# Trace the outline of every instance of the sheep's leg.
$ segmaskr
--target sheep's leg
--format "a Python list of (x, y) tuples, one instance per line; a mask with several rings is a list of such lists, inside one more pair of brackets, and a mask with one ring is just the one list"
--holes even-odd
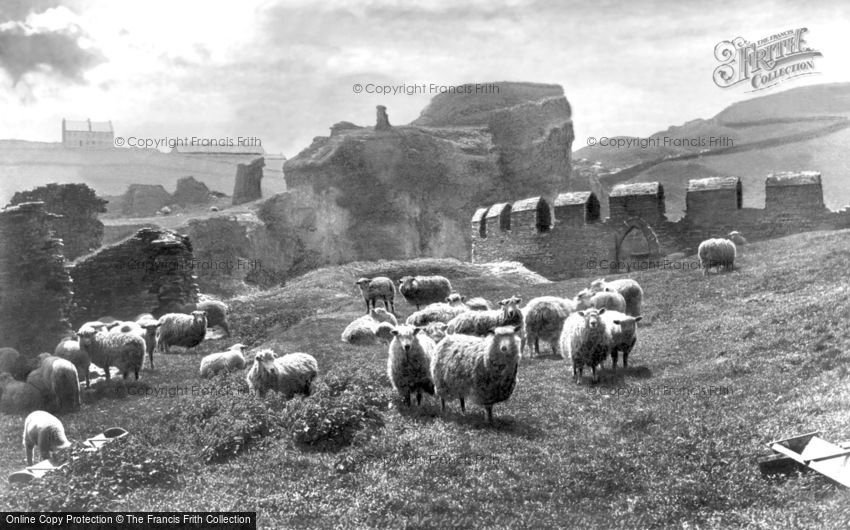
[(386, 296), (383, 296), (382, 298), (385, 308), (385, 310), (390, 311), (390, 308), (389, 303)]
[(535, 351), (535, 355), (538, 356), (540, 355), (539, 346), (539, 337), (535, 337), (534, 345)]
[(421, 390), (417, 390), (417, 405), (420, 406), (421, 404), (422, 396), (422, 392)]
[(134, 373), (135, 380), (138, 380), (139, 378), (139, 370), (135, 368)]
[[(618, 353), (619, 353), (617, 348), (612, 348), (611, 352), (612, 362), (612, 370), (616, 371), (618, 357)], [(624, 352), (624, 364), (625, 362), (625, 356), (626, 354)]]
[(104, 369), (106, 380), (109, 381), (111, 380), (109, 362), (105, 363)]
[(408, 407), (412, 406), (411, 405), (411, 393), (409, 390), (405, 395), (403, 400), (405, 405)]
[(33, 456), (34, 446), (27, 443), (25, 447), (26, 451), (26, 456), (28, 465), (33, 465)]
[(370, 310), (370, 303), (368, 298), (365, 298), (366, 310), (366, 314), (369, 314)]
[(465, 400), (462, 396), (460, 399), (460, 405), (462, 413), (466, 414), (465, 413)]
[(591, 365), (592, 375), (592, 380), (594, 383), (598, 383), (599, 382), (599, 378), (596, 372), (596, 367), (594, 364), (592, 367)]
[(395, 314), (394, 305), (394, 300), (392, 299), (390, 299), (390, 306), (392, 314), (396, 315)]
[(149, 366), (152, 371), (154, 369), (153, 358), (153, 351), (152, 349), (149, 353)]
[(485, 405), (486, 414), (486, 418), (488, 423), (491, 424), (493, 423), (492, 412), (492, 405), (487, 405), (486, 407)]
[(441, 412), (444, 413), (445, 413), (446, 409), (446, 403), (444, 398), (442, 396), (441, 399)]
[(558, 342), (556, 341), (551, 341), (550, 343), (550, 347), (553, 355), (558, 355)]
[(85, 376), (86, 388), (89, 388), (90, 386), (90, 369), (87, 368), (86, 371)]

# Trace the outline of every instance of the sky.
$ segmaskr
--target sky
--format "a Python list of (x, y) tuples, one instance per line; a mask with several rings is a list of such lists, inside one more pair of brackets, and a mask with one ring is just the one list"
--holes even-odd
[[(375, 124), (375, 105), (385, 104), (392, 124), (412, 122), (434, 94), (367, 94), (370, 85), (455, 85), (468, 82), (528, 81), (561, 84), (572, 107), (576, 139), (573, 149), (585, 146), (588, 136), (644, 136), (696, 118), (709, 118), (735, 101), (809, 84), (850, 81), (850, 2), (751, 1), (734, 3), (637, 1), (554, 2), (550, 0), (324, 1), (320, 3), (300, 0), (211, 2), (168, 0), (1, 0), (0, 5), (0, 138), (59, 142), (62, 118), (113, 122), (116, 135), (128, 138), (258, 138), (267, 152), (293, 156), (339, 120), (364, 125)], [(817, 75), (801, 77), (766, 91), (751, 93), (743, 86), (720, 89), (713, 81), (715, 44), (740, 36), (753, 41), (800, 26), (808, 28), (806, 43), (824, 55), (816, 60)], [(355, 93), (353, 85), (362, 84), (365, 92)]]

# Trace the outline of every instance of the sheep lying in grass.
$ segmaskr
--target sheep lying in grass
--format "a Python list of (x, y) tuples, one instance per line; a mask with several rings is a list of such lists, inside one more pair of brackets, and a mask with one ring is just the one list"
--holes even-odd
[(44, 404), (44, 399), (40, 390), (32, 385), (26, 382), (15, 380), (10, 373), (0, 373), (0, 412), (11, 414), (18, 413), (26, 413), (43, 408)]
[(144, 362), (145, 344), (144, 339), (136, 333), (123, 333), (104, 330), (99, 331), (91, 327), (83, 326), (78, 333), (80, 349), (88, 355), (92, 363), (98, 366), (104, 370), (106, 379), (110, 380), (110, 366), (116, 366), (126, 379), (130, 371), (134, 372), (135, 379), (138, 380), (138, 373)]
[(201, 378), (211, 378), (220, 373), (224, 373), (234, 370), (240, 370), (244, 368), (246, 363), (244, 357), (244, 353), (246, 346), (240, 343), (231, 346), (229, 350), (224, 352), (210, 354), (202, 358), (199, 371)]
[(156, 349), (168, 354), (170, 346), (179, 346), (187, 348), (195, 347), (202, 342), (206, 334), (207, 324), (206, 313), (202, 311), (194, 311), (189, 315), (178, 313), (167, 313), (159, 318), (159, 327), (156, 332)]
[(56, 347), (54, 351), (54, 355), (67, 360), (75, 366), (79, 377), (82, 377), (85, 381), (87, 389), (90, 387), (90, 367), (91, 361), (87, 352), (80, 348), (78, 339), (65, 338)]
[(393, 387), (402, 397), (406, 406), (411, 406), (411, 394), (415, 393), (417, 398), (417, 405), (421, 404), (422, 392), (434, 395), (434, 387), (431, 377), (431, 364), (436, 345), (419, 327), (403, 325), (396, 327), (393, 331), (394, 338), (388, 348), (387, 373)]
[(465, 334), (483, 336), (497, 327), (504, 326), (518, 326), (521, 330), (524, 324), (522, 311), (517, 306), (523, 300), (518, 295), (498, 302), (502, 309), (486, 311), (467, 311), (455, 317), (447, 325), (447, 334)]
[(560, 352), (563, 357), (571, 361), (573, 368), (573, 376), (577, 384), (581, 380), (584, 366), (590, 366), (593, 374), (593, 380), (597, 382), (596, 367), (603, 362), (608, 352), (604, 343), (605, 329), (601, 316), (605, 314), (606, 309), (597, 309), (580, 310), (572, 314), (565, 320), (560, 340)]
[(476, 297), (465, 301), (466, 305), (470, 310), (483, 311), (492, 310), (493, 306), (490, 302), (485, 299), (481, 297)]
[(399, 291), (409, 304), (415, 305), (418, 311), (424, 305), (444, 301), (452, 292), (451, 282), (446, 278), (442, 276), (404, 276), (399, 281)]
[(718, 272), (724, 271), (729, 272), (733, 270), (736, 253), (736, 248), (735, 243), (727, 239), (719, 238), (715, 238), (702, 241), (698, 248), (698, 254), (703, 271), (703, 275), (708, 275), (709, 271), (712, 267), (718, 267)]
[(553, 354), (558, 354), (558, 343), (565, 319), (576, 310), (576, 304), (572, 300), (551, 296), (533, 298), (522, 310), (525, 329), (525, 340), (529, 343), (529, 350), (533, 344), (536, 356), (540, 354), (539, 345), (540, 338), (549, 343)]
[(278, 357), (276, 353), (269, 349), (265, 349), (256, 353), (252, 366), (246, 375), (246, 379), (250, 390), (260, 397), (264, 396), (268, 390), (275, 390), (281, 393), (288, 399), (299, 393), (309, 397), (311, 390), (311, 386), (318, 373), (318, 366), (315, 358), (309, 354), (297, 352)]
[(79, 380), (77, 370), (71, 361), (44, 352), (37, 357), (39, 366), (28, 375), (27, 381), (41, 390), (44, 401), (49, 404), (51, 409), (56, 411), (77, 410), (81, 407)]
[(41, 459), (51, 459), (57, 456), (56, 452), (66, 450), (72, 446), (66, 436), (64, 428), (60, 420), (48, 412), (38, 410), (29, 414), (25, 420), (23, 434), (23, 444), (28, 465), (33, 465), (33, 450), (37, 445)]
[(375, 345), (378, 341), (376, 334), (377, 328), (382, 323), (390, 323), (394, 328), (398, 323), (396, 317), (382, 308), (372, 308), (369, 313), (352, 321), (343, 331), (341, 335), (341, 340), (352, 345), (360, 346)]
[(626, 304), (625, 313), (632, 316), (636, 316), (641, 315), (642, 303), (644, 296), (643, 288), (634, 280), (629, 278), (624, 278), (607, 282), (604, 278), (600, 278), (591, 282), (590, 291), (595, 293), (605, 291), (611, 291), (619, 293), (625, 300)]
[(475, 403), (485, 407), (487, 421), (492, 423), (492, 405), (508, 400), (513, 392), (516, 382), (521, 344), (517, 333), (520, 329), (510, 326), (502, 326), (497, 328), (485, 338), (459, 334), (449, 335), (437, 345), (432, 366), (431, 374), (436, 394), (441, 398), (441, 408), (444, 413), (446, 399), (456, 398), (460, 400), (461, 411), (465, 412), (465, 400), (470, 396)]
[(594, 293), (588, 289), (584, 289), (576, 295), (574, 302), (577, 310), (582, 310), (591, 308), (602, 309), (602, 308), (622, 312), (626, 312), (627, 303), (624, 297), (617, 292), (607, 290)]
[(156, 332), (160, 325), (159, 321), (150, 314), (141, 314), (134, 321), (145, 331), (144, 336), (146, 345), (146, 349), (149, 359), (149, 367), (153, 370), (153, 355), (156, 344)]
[(464, 303), (459, 295), (455, 294), (447, 298), (447, 302), (441, 302), (430, 304), (424, 308), (415, 312), (408, 317), (405, 322), (407, 325), (418, 326), (424, 326), (432, 322), (441, 322), (448, 323), (455, 317), (470, 310)]
[(606, 311), (601, 317), (604, 330), (604, 344), (607, 351), (612, 356), (612, 367), (615, 371), (619, 352), (623, 352), (623, 365), (624, 369), (628, 369), (628, 357), (636, 342), (637, 336), (637, 324), (642, 318), (641, 316), (633, 317), (617, 311)]
[(16, 350), (13, 348), (5, 347), (0, 349), (0, 373), (7, 372), (17, 379), (25, 379), (29, 368), (28, 360)]
[(357, 280), (355, 283), (360, 290), (366, 305), (366, 312), (369, 313), (370, 309), (375, 308), (378, 299), (382, 300), (386, 310), (395, 313), (394, 306), (395, 286), (392, 280), (386, 277), (382, 277), (368, 278), (364, 277)]

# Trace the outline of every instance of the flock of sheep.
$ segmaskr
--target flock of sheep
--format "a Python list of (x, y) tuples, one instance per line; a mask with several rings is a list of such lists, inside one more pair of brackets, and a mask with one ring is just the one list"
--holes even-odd
[[(398, 292), (417, 310), (400, 325), (395, 316), (396, 283), (385, 277), (363, 278), (356, 281), (366, 306), (366, 314), (350, 323), (342, 333), (342, 340), (353, 345), (388, 344), (387, 372), (393, 387), (409, 407), (414, 393), (420, 405), (423, 393), (438, 396), (444, 412), (447, 400), (458, 399), (463, 413), (468, 398), (485, 409), (488, 422), (492, 422), (492, 405), (508, 400), (515, 388), (520, 357), (532, 349), (539, 356), (541, 340), (549, 344), (552, 353), (570, 361), (576, 383), (581, 381), (585, 367), (590, 367), (594, 381), (598, 380), (596, 369), (610, 356), (615, 371), (620, 352), (626, 369), (629, 355), (635, 345), (644, 292), (634, 279), (596, 280), (572, 298), (545, 296), (534, 298), (521, 308), (522, 299), (517, 295), (500, 301), (497, 309), (484, 298), (467, 299), (454, 291), (449, 280), (441, 276), (405, 276), (398, 281)], [(44, 352), (30, 361), (11, 348), (0, 348), (0, 412), (33, 412), (26, 418), (23, 438), (28, 464), (32, 464), (33, 448), (37, 445), (43, 459), (70, 446), (60, 420), (47, 411), (75, 410), (81, 406), (79, 378), (90, 386), (90, 364), (100, 367), (109, 381), (112, 366), (126, 379), (131, 372), (137, 380), (147, 352), (150, 369), (154, 367), (154, 351), (168, 353), (171, 346), (193, 348), (204, 340), (208, 327), (219, 326), (228, 337), (227, 306), (218, 300), (207, 300), (181, 308), (183, 312), (166, 314), (157, 319), (149, 314), (138, 315), (134, 321), (120, 321), (107, 317), (83, 324), (73, 336), (62, 339), (52, 355)], [(256, 353), (245, 377), (251, 391), (262, 397), (271, 389), (290, 397), (296, 394), (310, 395), (312, 384), (319, 372), (315, 357), (301, 352), (282, 355), (266, 348)], [(702, 241), (697, 252), (705, 275), (712, 266), (728, 271), (733, 269), (737, 243), (744, 243), (743, 237), (735, 231), (727, 238)], [(200, 363), (199, 374), (202, 379), (246, 367), (245, 345), (235, 344), (229, 350), (205, 356)]]

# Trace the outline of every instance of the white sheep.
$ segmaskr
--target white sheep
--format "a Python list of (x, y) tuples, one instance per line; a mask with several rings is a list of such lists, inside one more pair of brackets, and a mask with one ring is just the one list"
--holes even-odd
[(476, 403), (485, 408), (487, 421), (492, 423), (492, 405), (508, 400), (515, 388), (521, 344), (517, 333), (521, 330), (511, 326), (500, 326), (484, 338), (459, 334), (449, 335), (437, 345), (432, 366), (431, 374), (436, 394), (441, 398), (441, 409), (445, 413), (446, 399), (456, 398), (460, 400), (461, 411), (465, 413), (465, 400), (470, 397)]
[(156, 344), (156, 332), (160, 325), (159, 320), (155, 318), (150, 314), (148, 313), (137, 316), (135, 320), (136, 323), (145, 330), (144, 338), (146, 345), (146, 351), (148, 355), (150, 368), (153, 369), (153, 355)]
[(207, 326), (206, 313), (202, 311), (193, 311), (190, 315), (179, 313), (168, 313), (159, 317), (159, 327), (156, 332), (156, 349), (168, 354), (170, 346), (179, 346), (187, 348), (195, 347), (203, 341), (206, 333)]
[(562, 357), (571, 361), (573, 368), (573, 376), (578, 384), (581, 380), (584, 366), (590, 366), (593, 374), (593, 380), (597, 382), (596, 367), (603, 362), (608, 352), (604, 342), (605, 328), (600, 316), (607, 312), (604, 308), (599, 310), (591, 308), (574, 312), (565, 320), (560, 340), (560, 352)]
[(470, 310), (483, 311), (491, 310), (495, 307), (487, 300), (481, 297), (475, 297), (465, 301), (466, 305)]
[(73, 363), (66, 359), (45, 353), (38, 355), (38, 367), (28, 375), (27, 382), (38, 388), (42, 391), (45, 402), (50, 404), (52, 410), (58, 411), (79, 409), (81, 405), (78, 373)]
[(217, 374), (234, 370), (240, 370), (244, 368), (246, 363), (244, 357), (244, 353), (246, 346), (242, 344), (235, 344), (228, 350), (224, 352), (210, 354), (202, 358), (199, 371), (201, 378), (211, 378)]
[(23, 444), (28, 465), (33, 465), (33, 450), (37, 445), (41, 459), (52, 459), (58, 456), (55, 452), (66, 450), (71, 447), (71, 442), (67, 439), (64, 428), (60, 420), (48, 412), (38, 410), (29, 414), (25, 420), (23, 434)]
[(641, 315), (642, 304), (644, 296), (643, 290), (636, 280), (628, 278), (622, 278), (608, 282), (603, 277), (592, 281), (590, 288), (591, 292), (595, 292), (611, 291), (619, 293), (625, 300), (626, 304), (625, 313), (632, 316), (636, 316)]
[(624, 369), (628, 369), (628, 357), (636, 342), (637, 338), (637, 328), (636, 324), (642, 319), (642, 316), (633, 317), (617, 311), (607, 311), (600, 316), (604, 327), (604, 339), (605, 348), (612, 358), (612, 367), (615, 371), (619, 352), (623, 352), (623, 365)]
[(540, 355), (539, 344), (540, 339), (549, 342), (553, 354), (558, 354), (558, 344), (564, 321), (576, 308), (575, 302), (571, 300), (553, 296), (543, 296), (532, 299), (522, 310), (525, 329), (525, 339), (529, 345), (529, 350), (534, 345), (535, 354)]
[(386, 277), (381, 277), (369, 278), (363, 277), (354, 282), (360, 290), (366, 305), (366, 311), (368, 315), (371, 308), (375, 308), (378, 299), (382, 300), (386, 310), (395, 313), (394, 306), (395, 286), (392, 280)]
[(521, 330), (523, 326), (523, 313), (517, 306), (523, 300), (518, 295), (499, 301), (501, 309), (485, 311), (467, 311), (455, 317), (447, 325), (447, 334), (465, 334), (483, 336), (496, 327), (507, 326), (518, 326)]
[(625, 299), (620, 293), (612, 291), (610, 287), (603, 291), (593, 293), (588, 289), (584, 289), (577, 294), (574, 300), (575, 306), (577, 310), (582, 310), (591, 308), (602, 309), (602, 308), (622, 312), (626, 312), (627, 303)]
[(54, 355), (67, 360), (71, 362), (77, 370), (78, 376), (84, 378), (87, 388), (90, 388), (90, 367), (91, 361), (87, 352), (80, 348), (79, 339), (74, 339), (66, 338), (59, 342), (54, 351)]
[(431, 364), (436, 346), (433, 340), (424, 333), (421, 328), (408, 325), (400, 325), (393, 330), (393, 339), (388, 348), (387, 373), (393, 387), (401, 396), (407, 406), (411, 406), (411, 394), (415, 393), (417, 398), (417, 405), (421, 404), (422, 392), (434, 395), (434, 387), (431, 377)]
[(10, 373), (0, 373), (0, 412), (12, 414), (13, 413), (26, 413), (43, 408), (44, 404), (44, 399), (40, 390), (32, 385), (26, 382), (15, 380)]
[(357, 318), (347, 325), (341, 335), (341, 340), (352, 345), (360, 346), (375, 345), (379, 340), (375, 334), (380, 323), (390, 323), (394, 328), (398, 323), (395, 316), (382, 308), (372, 308), (367, 314)]
[(701, 242), (698, 248), (698, 254), (703, 271), (703, 275), (708, 275), (710, 268), (718, 266), (718, 272), (725, 271), (732, 271), (736, 255), (736, 248), (735, 243), (727, 239), (719, 238), (713, 238)]
[(407, 325), (418, 326), (424, 326), (432, 322), (442, 322), (447, 323), (460, 314), (467, 312), (469, 309), (463, 302), (461, 296), (456, 294), (447, 298), (446, 302), (441, 302), (430, 304), (422, 309), (415, 312), (408, 317), (405, 322)]
[(85, 326), (78, 331), (80, 348), (87, 353), (92, 363), (98, 366), (104, 370), (106, 379), (110, 380), (110, 366), (116, 366), (126, 379), (131, 370), (134, 374), (136, 379), (143, 364), (146, 345), (144, 339), (136, 333), (115, 333), (105, 330), (98, 330)]
[(442, 276), (404, 276), (399, 281), (399, 291), (408, 303), (416, 306), (418, 311), (423, 305), (439, 302), (445, 300), (452, 292), (451, 282), (446, 278)]
[(246, 379), (250, 390), (260, 397), (264, 396), (268, 390), (275, 390), (282, 393), (288, 399), (299, 393), (309, 397), (311, 391), (311, 386), (318, 373), (318, 365), (315, 358), (309, 354), (298, 352), (277, 357), (276, 353), (269, 349), (265, 349), (256, 353), (252, 366), (246, 375)]

